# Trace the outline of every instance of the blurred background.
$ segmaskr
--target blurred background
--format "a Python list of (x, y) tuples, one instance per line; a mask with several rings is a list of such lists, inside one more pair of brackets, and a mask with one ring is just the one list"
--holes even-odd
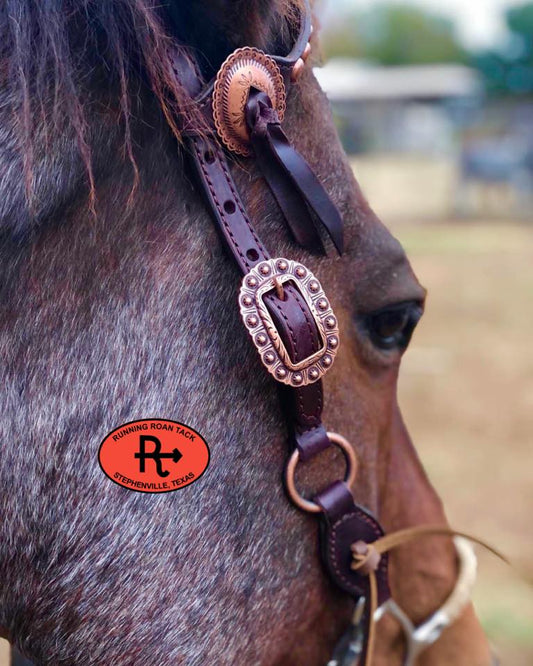
[[(398, 2), (383, 0), (330, 0), (321, 4), (323, 65), (315, 71), (331, 102), (341, 137), (366, 197), (384, 222), (403, 243), (422, 283), (429, 289), (427, 311), (404, 361), (399, 394), (406, 421), (428, 473), (444, 500), (451, 525), (489, 540), (531, 573), (533, 569), (533, 355), (531, 334), (533, 319), (533, 4), (508, 0), (418, 0)], [(479, 617), (504, 666), (533, 665), (533, 600), (530, 588), (509, 569), (480, 552), (480, 567), (475, 599)]]

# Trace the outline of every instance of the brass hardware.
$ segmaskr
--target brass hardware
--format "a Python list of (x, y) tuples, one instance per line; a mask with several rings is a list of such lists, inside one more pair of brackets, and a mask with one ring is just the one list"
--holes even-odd
[[(295, 471), (300, 459), (299, 449), (295, 449), (288, 461), (286, 468), (285, 475), (286, 488), (292, 502), (299, 508), (308, 513), (321, 513), (322, 509), (318, 504), (310, 500), (303, 498), (296, 488), (295, 483)], [(347, 466), (344, 482), (350, 487), (354, 484), (357, 475), (358, 465), (356, 456), (354, 450), (346, 438), (336, 433), (328, 432), (327, 434), (330, 441), (339, 447), (344, 454)]]
[[(339, 344), (339, 333), (337, 320), (319, 282), (308, 269), (294, 261), (280, 258), (260, 262), (243, 278), (239, 298), (241, 316), (267, 369), (278, 381), (293, 386), (302, 386), (316, 382), (329, 370), (337, 353)], [(264, 300), (265, 294), (275, 291), (279, 297), (284, 294), (283, 285), (291, 284), (296, 287), (304, 300), (315, 322), (320, 339), (320, 350), (298, 362), (293, 362), (276, 327)]]
[(302, 57), (298, 59), (293, 68), (291, 74), (291, 81), (294, 83), (300, 78), (305, 68), (305, 62)]
[(285, 300), (285, 294), (282, 282), (281, 282), (277, 277), (273, 279), (273, 281), (276, 291), (277, 297), (281, 300)]

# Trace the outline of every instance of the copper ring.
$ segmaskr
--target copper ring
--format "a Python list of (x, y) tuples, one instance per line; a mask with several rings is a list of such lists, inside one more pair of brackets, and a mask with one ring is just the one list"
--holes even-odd
[[(295, 449), (288, 461), (285, 473), (285, 479), (287, 491), (291, 500), (297, 507), (306, 512), (317, 514), (324, 510), (317, 503), (303, 498), (300, 493), (296, 490), (295, 481), (295, 471), (300, 459), (300, 453), (298, 449)], [(358, 467), (357, 459), (353, 448), (346, 438), (336, 433), (328, 432), (327, 435), (331, 442), (337, 445), (342, 451), (345, 457), (347, 467), (344, 481), (350, 488), (354, 483), (357, 475)]]

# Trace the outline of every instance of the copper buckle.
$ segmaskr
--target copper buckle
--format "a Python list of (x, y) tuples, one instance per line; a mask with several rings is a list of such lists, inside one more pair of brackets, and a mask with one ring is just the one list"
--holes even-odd
[[(240, 291), (239, 300), (241, 316), (267, 370), (280, 382), (295, 387), (307, 385), (316, 382), (330, 369), (336, 356), (339, 344), (339, 334), (337, 320), (319, 282), (310, 270), (300, 263), (282, 258), (278, 258), (261, 262), (244, 277)], [(279, 288), (290, 282), (296, 287), (306, 303), (314, 319), (321, 341), (321, 347), (318, 351), (297, 363), (293, 363), (264, 301), (264, 295)]]

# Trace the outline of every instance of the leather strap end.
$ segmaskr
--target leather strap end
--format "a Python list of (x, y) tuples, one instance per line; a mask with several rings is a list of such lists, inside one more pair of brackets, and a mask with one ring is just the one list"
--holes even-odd
[(320, 425), (304, 431), (295, 433), (295, 445), (299, 452), (301, 461), (306, 462), (331, 446), (331, 443), (324, 427), (321, 423)]
[(315, 220), (323, 225), (340, 255), (344, 248), (342, 217), (339, 211), (304, 158), (292, 145), (282, 129), (278, 115), (268, 95), (252, 87), (250, 91), (245, 111), (251, 142), (266, 180), (296, 238), (300, 237), (304, 239), (306, 249), (325, 250), (315, 225)]

